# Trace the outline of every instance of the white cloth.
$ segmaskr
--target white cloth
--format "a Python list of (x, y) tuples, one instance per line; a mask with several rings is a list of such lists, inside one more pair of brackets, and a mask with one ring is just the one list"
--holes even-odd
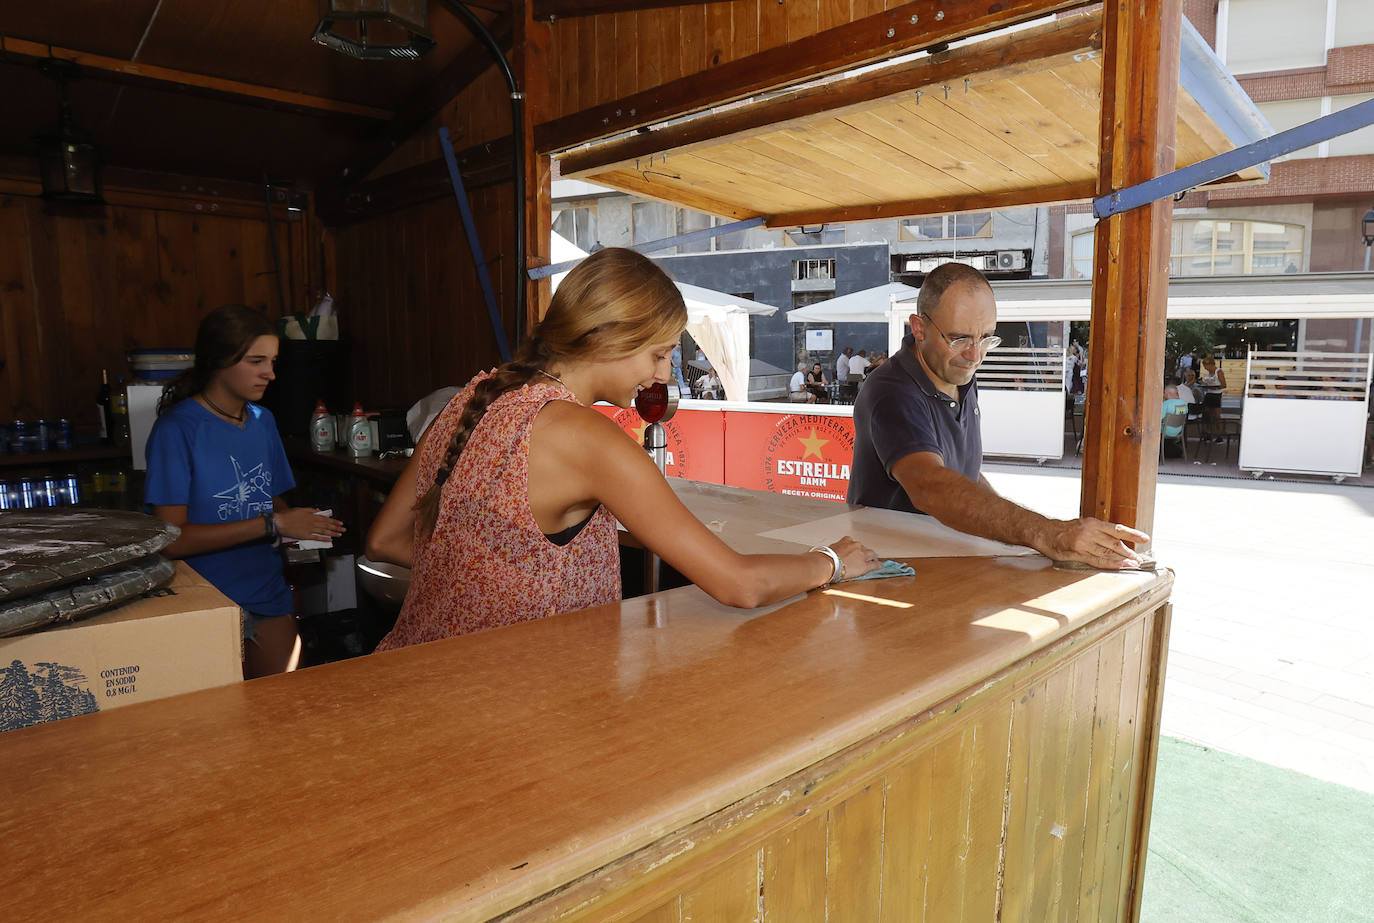
[(870, 364), (867, 358), (862, 356), (856, 355), (850, 359), (848, 366), (848, 371), (850, 375), (864, 376)]
[(1186, 385), (1179, 384), (1177, 387), (1179, 398), (1187, 403), (1191, 404), (1200, 403), (1200, 398)]
[(837, 381), (842, 381), (847, 378), (849, 365), (849, 358), (842, 353), (837, 358), (835, 368)]
[(791, 377), (789, 388), (791, 392), (800, 392), (804, 390), (805, 379), (805, 375), (803, 371), (798, 371)]

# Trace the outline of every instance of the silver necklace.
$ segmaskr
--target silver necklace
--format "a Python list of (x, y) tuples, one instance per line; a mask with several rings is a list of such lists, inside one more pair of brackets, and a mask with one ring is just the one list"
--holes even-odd
[(561, 378), (543, 369), (538, 369), (539, 373), (555, 381), (566, 389), (567, 387)]

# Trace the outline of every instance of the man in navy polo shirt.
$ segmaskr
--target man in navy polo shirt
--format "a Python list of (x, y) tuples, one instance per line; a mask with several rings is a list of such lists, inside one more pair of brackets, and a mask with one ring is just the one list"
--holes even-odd
[(1126, 542), (1148, 542), (1150, 537), (1134, 529), (1088, 517), (1071, 520), (1051, 520), (999, 496), (981, 474), (982, 444), (975, 373), (989, 351), (1001, 341), (995, 334), (996, 307), (992, 289), (981, 271), (953, 262), (940, 265), (924, 279), (903, 348), (870, 375), (859, 394), (854, 411), (856, 441), (848, 497), (849, 503), (928, 514), (958, 531), (1032, 548), (1056, 560), (1074, 560), (1109, 569), (1137, 565), (1141, 559)]

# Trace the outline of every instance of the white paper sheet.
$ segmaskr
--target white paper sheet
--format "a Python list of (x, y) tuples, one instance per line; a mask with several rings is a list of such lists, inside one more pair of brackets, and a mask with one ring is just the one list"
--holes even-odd
[(761, 533), (761, 537), (791, 542), (808, 547), (847, 535), (870, 547), (882, 558), (993, 556), (1036, 554), (1032, 548), (1010, 545), (961, 533), (944, 525), (932, 517), (875, 508), (863, 508), (815, 521)]

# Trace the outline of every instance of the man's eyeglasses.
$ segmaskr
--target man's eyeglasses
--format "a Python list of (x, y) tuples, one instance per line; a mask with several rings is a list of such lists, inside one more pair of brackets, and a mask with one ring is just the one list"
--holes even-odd
[(985, 352), (997, 346), (1002, 342), (1002, 338), (996, 335), (990, 335), (979, 338), (967, 335), (951, 337), (945, 334), (938, 324), (928, 315), (922, 314), (923, 318), (934, 326), (941, 337), (953, 352), (963, 352), (976, 345), (980, 352)]

